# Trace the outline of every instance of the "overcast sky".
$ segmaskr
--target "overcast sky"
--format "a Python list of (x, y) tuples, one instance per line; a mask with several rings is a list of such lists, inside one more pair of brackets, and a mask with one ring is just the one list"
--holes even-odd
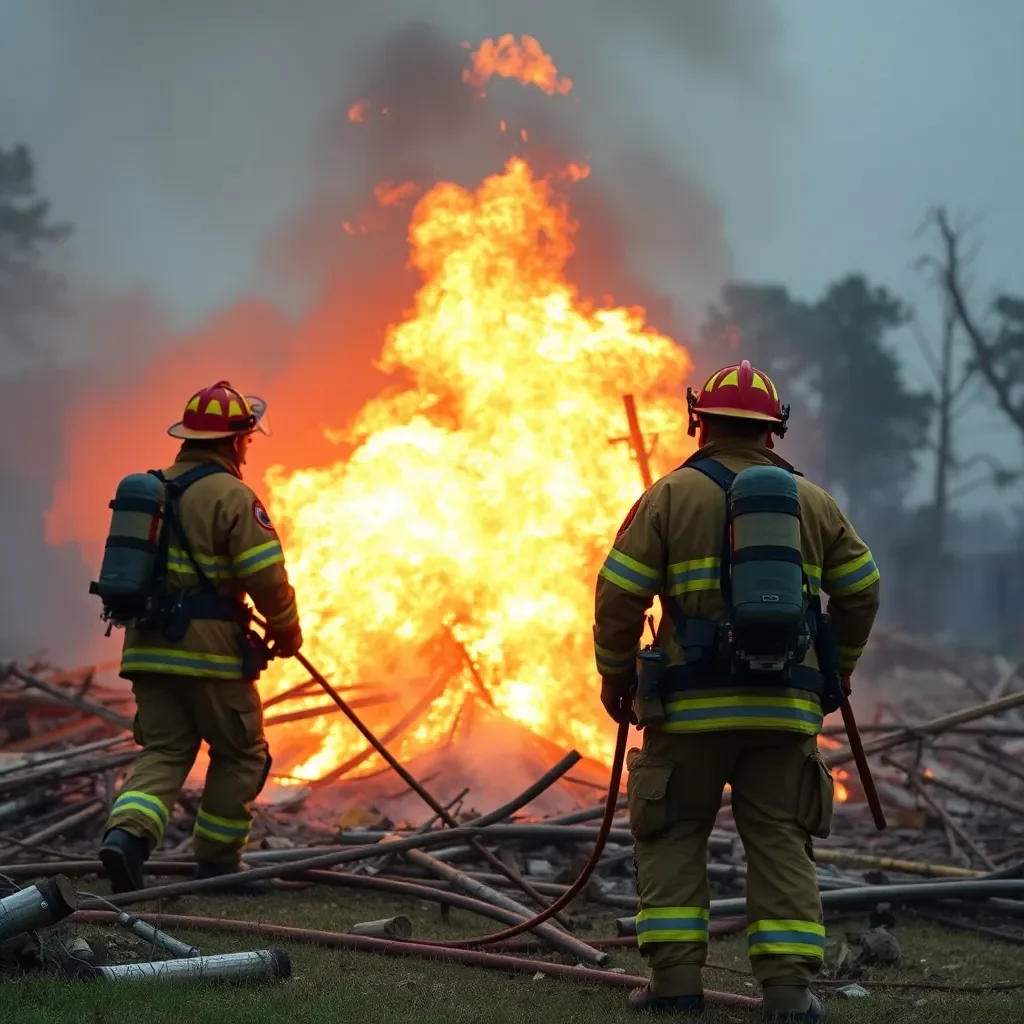
[[(695, 171), (722, 211), (724, 239), (737, 277), (784, 282), (807, 297), (847, 270), (860, 269), (926, 308), (930, 297), (911, 261), (926, 244), (913, 236), (929, 205), (940, 201), (979, 221), (984, 245), (976, 267), (980, 298), (1000, 284), (1024, 290), (1020, 243), (1024, 235), (1024, 135), (1019, 128), (1024, 91), (1024, 2), (1015, 0), (714, 0), (715, 15), (677, 15), (670, 0), (640, 0), (648, 30), (611, 28), (613, 0), (523, 1), (508, 24), (508, 5), (482, 0), (360, 3), (198, 0), (0, 0), (0, 144), (24, 140), (38, 156), (40, 184), (58, 212), (77, 224), (71, 263), (76, 280), (112, 290), (145, 284), (182, 319), (198, 317), (252, 287), (260, 246), (308, 191), (316, 132), (345, 93), (348, 69), (371, 44), (415, 13), (470, 37), (533, 28), (565, 72), (578, 81), (579, 118), (608, 117), (607, 138), (591, 123), (595, 166), (618, 131), (612, 111), (649, 130), (663, 151)], [(973, 430), (1007, 433), (998, 418), (980, 416)], [(584, 55), (570, 41), (605, 31)], [(908, 344), (911, 373), (925, 372)], [(733, 19), (725, 29), (715, 25), (720, 10)], [(729, 39), (701, 36), (708, 25)]]
[[(65, 258), (75, 290), (114, 296), (138, 288), (143, 309), (158, 301), (181, 328), (249, 294), (275, 297), (277, 282), (262, 275), (269, 241), (334, 183), (329, 179), (360, 161), (325, 161), (325, 145), (367, 146), (358, 133), (331, 131), (331, 120), (396, 59), (381, 43), (414, 20), (431, 22), (448, 42), (437, 51), (450, 60), (454, 41), (525, 32), (536, 35), (576, 86), (569, 98), (534, 97), (544, 110), (557, 111), (559, 139), (584, 148), (595, 169), (590, 182), (630, 220), (627, 261), (693, 325), (727, 276), (783, 284), (811, 299), (831, 280), (854, 269), (888, 286), (921, 309), (926, 324), (934, 324), (935, 302), (912, 263), (928, 244), (914, 235), (931, 204), (946, 203), (954, 213), (979, 220), (975, 297), (980, 305), (998, 287), (1024, 292), (1024, 134), (1020, 127), (1024, 98), (1024, 0), (140, 0), (138, 0), (0, 0), (0, 147), (25, 141), (37, 157), (40, 190), (77, 229)], [(59, 614), (68, 657), (81, 659), (96, 629), (95, 611), (80, 600), (90, 573), (75, 548), (48, 549), (41, 532), (64, 427), (47, 421), (47, 443), (0, 469), (0, 496), (15, 527), (0, 538), (0, 558), (20, 585), (0, 590), (0, 648), (57, 642), (46, 621)], [(1006, 460), (1020, 460), (1020, 443), (998, 415), (982, 408), (972, 415), (961, 453), (993, 447)], [(415, 69), (403, 95), (445, 126), (437, 107), (458, 100), (420, 85)], [(898, 340), (912, 380), (927, 382), (921, 357), (907, 334)], [(23, 414), (0, 408), (0, 434), (15, 448)], [(518, 85), (505, 87), (516, 104), (533, 101)], [(45, 376), (27, 391), (52, 399)], [(974, 508), (994, 501), (989, 490), (973, 497)], [(111, 358), (109, 347), (90, 353), (95, 364)], [(927, 474), (920, 474), (918, 497), (926, 497)]]

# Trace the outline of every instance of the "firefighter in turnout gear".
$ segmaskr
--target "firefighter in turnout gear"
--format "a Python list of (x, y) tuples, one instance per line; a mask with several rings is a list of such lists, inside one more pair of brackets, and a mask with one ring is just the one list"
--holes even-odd
[[(879, 574), (870, 551), (829, 494), (801, 476), (772, 450), (772, 434), (784, 435), (788, 415), (771, 380), (745, 361), (714, 373), (697, 396), (688, 391), (691, 435), (700, 429), (699, 449), (683, 466), (654, 483), (627, 514), (597, 579), (594, 637), (603, 704), (613, 719), (640, 721), (644, 745), (628, 752), (628, 792), (640, 910), (637, 916), (638, 944), (651, 969), (651, 984), (630, 994), (631, 1009), (699, 1014), (710, 917), (705, 849), (726, 787), (747, 859), (748, 952), (768, 1018), (814, 1024), (825, 1012), (809, 989), (822, 964), (825, 933), (811, 841), (829, 834), (833, 802), (833, 781), (815, 743), (825, 713), (838, 707), (871, 630), (879, 602)], [(771, 580), (796, 579), (794, 603), (801, 622), (786, 653), (760, 657), (753, 640), (741, 651), (738, 623), (752, 615), (778, 614), (785, 597), (773, 591), (743, 602), (738, 591), (766, 562)], [(646, 613), (657, 595), (663, 610), (654, 645), (640, 651)], [(739, 546), (748, 520), (760, 514), (763, 537), (742, 553)], [(779, 493), (750, 495), (743, 481), (768, 482)], [(762, 631), (760, 641), (770, 648), (781, 626)], [(828, 596), (827, 615), (822, 612), (819, 590)], [(780, 540), (788, 529), (792, 551)]]
[(250, 805), (263, 788), (271, 765), (256, 680), (268, 661), (268, 650), (249, 629), (248, 596), (268, 624), (267, 633), (275, 657), (296, 655), (303, 643), (294, 591), (289, 584), (280, 540), (262, 503), (242, 479), (246, 453), (256, 430), (268, 434), (263, 400), (244, 396), (224, 380), (191, 396), (181, 421), (169, 428), (169, 435), (184, 441), (173, 465), (155, 475), (166, 484), (168, 497), (161, 517), (166, 538), (158, 585), (163, 612), (155, 620), (127, 622), (120, 674), (132, 682), (137, 708), (133, 735), (143, 750), (113, 805), (99, 855), (116, 892), (143, 888), (143, 863), (161, 838), (203, 740), (209, 745), (209, 766), (193, 832), (197, 878), (232, 876), (241, 869), (240, 854), (251, 829)]

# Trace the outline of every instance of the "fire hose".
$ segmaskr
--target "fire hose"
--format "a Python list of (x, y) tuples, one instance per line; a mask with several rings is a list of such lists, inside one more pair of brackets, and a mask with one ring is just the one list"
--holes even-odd
[[(508, 928), (487, 935), (454, 941), (432, 940), (423, 944), (446, 948), (465, 948), (503, 941), (534, 929), (559, 913), (585, 888), (598, 865), (615, 817), (629, 728), (628, 721), (618, 728), (604, 815), (590, 858), (577, 880), (560, 896), (534, 916)], [(295, 658), (345, 715), (372, 747), (450, 828), (458, 828), (458, 823), (451, 815), (408, 771), (362, 721), (355, 711), (311, 662), (300, 651)], [(511, 877), (507, 865), (488, 850), (474, 837), (470, 844), (507, 877)], [(521, 883), (526, 881), (517, 875), (512, 879), (543, 904), (543, 898)], [(265, 630), (266, 623), (254, 615), (253, 622)]]

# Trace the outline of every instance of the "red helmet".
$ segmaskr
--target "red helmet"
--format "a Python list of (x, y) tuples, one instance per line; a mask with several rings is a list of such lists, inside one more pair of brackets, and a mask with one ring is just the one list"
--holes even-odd
[(269, 427), (265, 421), (266, 403), (263, 399), (253, 396), (244, 396), (228, 382), (222, 380), (195, 393), (188, 402), (181, 421), (168, 428), (169, 436), (187, 440), (212, 440), (250, 433), (258, 429), (269, 436)]
[(785, 435), (790, 407), (781, 405), (776, 386), (766, 374), (752, 367), (747, 359), (739, 364), (725, 367), (715, 372), (696, 395), (691, 388), (687, 388), (687, 401), (689, 412), (689, 435), (695, 435), (699, 424), (699, 418), (704, 415), (759, 420), (772, 424), (771, 432), (781, 436)]

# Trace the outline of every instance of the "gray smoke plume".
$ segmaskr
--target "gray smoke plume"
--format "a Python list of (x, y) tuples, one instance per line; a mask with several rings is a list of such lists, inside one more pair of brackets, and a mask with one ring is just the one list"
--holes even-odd
[[(0, 537), (0, 564), (16, 567), (0, 590), (0, 657), (49, 644), (62, 659), (82, 658), (97, 625), (85, 587), (92, 571), (74, 543), (51, 549), (44, 539), (44, 511), (61, 492), (58, 535), (76, 537), (75, 513), (104, 520), (112, 480), (95, 469), (109, 451), (141, 452), (164, 411), (132, 426), (116, 415), (144, 385), (176, 414), (185, 395), (215, 373), (269, 381), (300, 372), (308, 392), (354, 408), (381, 384), (370, 364), (386, 323), (400, 315), (413, 291), (402, 218), (357, 247), (342, 225), (370, 203), (373, 185), (384, 179), (428, 185), (443, 176), (470, 185), (498, 169), (514, 147), (495, 129), (499, 118), (529, 130), (528, 157), (540, 169), (567, 158), (587, 158), (593, 174), (573, 190), (573, 212), (581, 224), (572, 271), (583, 292), (647, 306), (657, 327), (680, 337), (696, 328), (705, 302), (732, 271), (706, 143), (721, 130), (752, 139), (749, 159), (770, 177), (772, 124), (787, 115), (788, 83), (776, 57), (781, 24), (774, 1), (568, 0), (500, 5), (495, 1), (369, 2), (230, 0), (145, 4), (122, 0), (69, 4), (61, 0), (6, 0), (0, 7), (0, 146), (25, 141), (38, 159), (40, 190), (76, 228), (66, 268), (83, 311), (61, 333), (42, 338), (38, 366), (13, 378), (0, 363), (0, 497), (14, 526)], [(575, 88), (563, 98), (494, 78), (481, 105), (461, 80), (469, 55), (462, 45), (507, 32), (534, 34)], [(334, 349), (322, 359), (346, 360), (342, 384), (307, 369), (317, 343), (302, 323), (329, 316)], [(103, 409), (111, 410), (112, 431), (84, 469), (68, 435), (94, 429)], [(292, 424), (292, 441), (316, 461), (323, 423)], [(389, 114), (353, 125), (347, 110), (363, 98)], [(89, 394), (101, 394), (84, 425), (70, 413)], [(219, 308), (218, 328), (198, 324)]]

